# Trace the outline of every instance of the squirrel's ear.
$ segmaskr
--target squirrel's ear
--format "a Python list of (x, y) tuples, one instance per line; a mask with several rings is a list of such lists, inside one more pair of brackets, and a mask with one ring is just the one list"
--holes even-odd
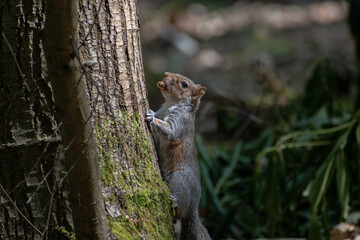
[(194, 97), (202, 97), (204, 95), (207, 88), (203, 86), (202, 86), (199, 84), (195, 85), (197, 86), (197, 88), (195, 92)]
[(196, 88), (195, 92), (192, 97), (192, 104), (197, 105), (200, 103), (200, 100), (203, 95), (204, 95), (207, 88), (203, 86), (200, 85), (200, 84), (196, 84), (197, 88)]

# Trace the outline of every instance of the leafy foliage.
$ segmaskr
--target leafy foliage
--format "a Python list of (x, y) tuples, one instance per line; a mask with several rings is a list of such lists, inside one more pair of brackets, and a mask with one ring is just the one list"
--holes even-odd
[(328, 239), (331, 228), (336, 224), (347, 219), (350, 213), (359, 210), (360, 204), (359, 190), (360, 186), (360, 110), (354, 114), (344, 111), (341, 104), (342, 100), (337, 98), (331, 64), (326, 60), (321, 60), (314, 66), (313, 73), (308, 82), (303, 96), (295, 100), (282, 110), (287, 114), (283, 121), (263, 130), (255, 141), (238, 140), (232, 147), (227, 144), (210, 148), (206, 146), (201, 138), (197, 137), (203, 188), (201, 206), (207, 206), (207, 209), (203, 209), (206, 214), (206, 224), (214, 239), (228, 237), (243, 239), (259, 237), (306, 237), (310, 239)]

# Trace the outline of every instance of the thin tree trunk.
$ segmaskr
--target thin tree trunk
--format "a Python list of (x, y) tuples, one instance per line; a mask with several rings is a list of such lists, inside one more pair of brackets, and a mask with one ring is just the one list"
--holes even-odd
[(62, 142), (66, 149), (65, 156), (65, 165), (69, 172), (69, 182), (70, 198), (76, 237), (78, 239), (107, 239), (107, 226), (102, 194), (101, 187), (100, 172), (96, 148), (95, 137), (93, 134), (90, 118), (89, 98), (86, 94), (86, 86), (84, 80), (81, 76), (76, 57), (77, 39), (77, 0), (48, 0), (46, 6), (46, 21), (44, 35), (44, 44), (49, 76), (54, 91), (55, 103), (58, 119), (61, 124), (61, 134)]

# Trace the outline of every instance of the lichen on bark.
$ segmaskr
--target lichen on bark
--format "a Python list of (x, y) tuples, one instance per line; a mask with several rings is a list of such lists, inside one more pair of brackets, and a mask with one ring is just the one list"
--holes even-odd
[(123, 0), (119, 1), (109, 0), (102, 1), (80, 0), (79, 5), (80, 13), (79, 30), (79, 38), (80, 42), (79, 53), (83, 65), (92, 111), (92, 122), (96, 129), (97, 146), (101, 170), (102, 181), (109, 227), (115, 236), (120, 239), (171, 239), (173, 230), (168, 188), (161, 178), (157, 162), (155, 150), (149, 130), (145, 122), (145, 116), (148, 109), (148, 105), (141, 51), (140, 38), (140, 29), (135, 0)]
[(150, 154), (151, 146), (139, 122), (139, 118), (136, 113), (130, 115), (126, 112), (120, 111), (117, 117), (108, 117), (104, 119), (102, 123), (98, 123), (96, 127), (96, 136), (99, 156), (101, 164), (101, 171), (106, 207), (108, 214), (108, 225), (115, 237), (121, 239), (173, 239), (170, 229), (172, 229), (171, 214), (170, 204), (171, 200), (167, 186), (161, 179), (160, 173), (153, 163), (153, 156)]

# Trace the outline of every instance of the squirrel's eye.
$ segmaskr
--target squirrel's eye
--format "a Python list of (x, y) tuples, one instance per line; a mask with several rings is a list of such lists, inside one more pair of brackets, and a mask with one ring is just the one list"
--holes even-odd
[(182, 88), (187, 88), (188, 87), (188, 83), (184, 81), (182, 82), (181, 83)]

